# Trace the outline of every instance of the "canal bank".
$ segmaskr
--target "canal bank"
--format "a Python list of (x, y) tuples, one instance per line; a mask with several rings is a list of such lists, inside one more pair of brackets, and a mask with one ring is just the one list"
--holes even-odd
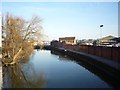
[(71, 50), (62, 48), (58, 48), (50, 46), (46, 46), (45, 49), (48, 49), (54, 51), (60, 52), (62, 54), (67, 55), (76, 59), (77, 60), (82, 61), (85, 65), (86, 63), (88, 67), (89, 64), (89, 68), (87, 69), (91, 68), (94, 69), (94, 68), (100, 73), (98, 74), (103, 74), (102, 77), (104, 74), (104, 79), (108, 80), (109, 83), (110, 81), (110, 83), (115, 85), (115, 87), (119, 88), (120, 78), (119, 79), (120, 73), (120, 67), (119, 69), (120, 64), (104, 58), (89, 54), (81, 52)]

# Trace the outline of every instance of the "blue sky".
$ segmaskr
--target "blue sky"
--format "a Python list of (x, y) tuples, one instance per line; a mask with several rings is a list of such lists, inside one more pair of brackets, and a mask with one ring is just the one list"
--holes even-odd
[[(102, 36), (112, 35), (117, 36), (118, 36), (118, 3), (116, 2), (3, 2), (2, 5), (2, 13), (4, 16), (6, 12), (8, 12), (16, 16), (20, 16), (28, 20), (34, 15), (38, 15), (42, 20), (42, 24), (44, 33), (49, 37), (48, 39), (50, 40), (57, 39), (60, 37), (72, 36), (76, 36), (76, 39), (86, 39), (90, 38), (95, 39), (100, 38), (100, 30), (102, 30)], [(105, 26), (101, 28), (99, 28), (100, 24), (102, 24)]]

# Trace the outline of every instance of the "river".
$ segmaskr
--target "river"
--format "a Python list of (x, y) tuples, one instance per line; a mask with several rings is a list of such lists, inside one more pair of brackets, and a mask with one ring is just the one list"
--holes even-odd
[(21, 65), (14, 66), (10, 68), (4, 69), (3, 68), (4, 73), (3, 78), (3, 88), (18, 88), (16, 87), (23, 88), (61, 88), (109, 88), (113, 87), (98, 76), (84, 67), (82, 66), (82, 62), (79, 61), (79, 63), (75, 60), (65, 55), (62, 55), (58, 53), (52, 52), (49, 50), (34, 50), (33, 54), (30, 58), (29, 60), (24, 63), (21, 63)]

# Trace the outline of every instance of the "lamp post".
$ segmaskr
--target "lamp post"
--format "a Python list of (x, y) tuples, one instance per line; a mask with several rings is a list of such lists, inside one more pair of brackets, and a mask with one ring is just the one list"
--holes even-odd
[[(102, 30), (100, 29), (100, 38), (102, 38)], [(99, 38), (99, 45), (101, 45), (101, 42)], [(102, 28), (103, 26), (104, 25), (100, 25), (100, 28)]]

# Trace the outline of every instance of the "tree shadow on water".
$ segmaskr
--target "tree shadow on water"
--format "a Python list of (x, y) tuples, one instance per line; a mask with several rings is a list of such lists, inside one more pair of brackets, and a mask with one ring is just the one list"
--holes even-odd
[(26, 71), (21, 69), (23, 69), (21, 65), (19, 64), (17, 64), (13, 66), (3, 67), (3, 88), (42, 88), (45, 83), (45, 79), (43, 74), (42, 73), (37, 77), (36, 81), (34, 78), (36, 78), (35, 72), (33, 68), (32, 70), (32, 66), (31, 68), (29, 67), (28, 66), (29, 70), (27, 71), (31, 71), (32, 75), (30, 73), (26, 72), (24, 72)]

